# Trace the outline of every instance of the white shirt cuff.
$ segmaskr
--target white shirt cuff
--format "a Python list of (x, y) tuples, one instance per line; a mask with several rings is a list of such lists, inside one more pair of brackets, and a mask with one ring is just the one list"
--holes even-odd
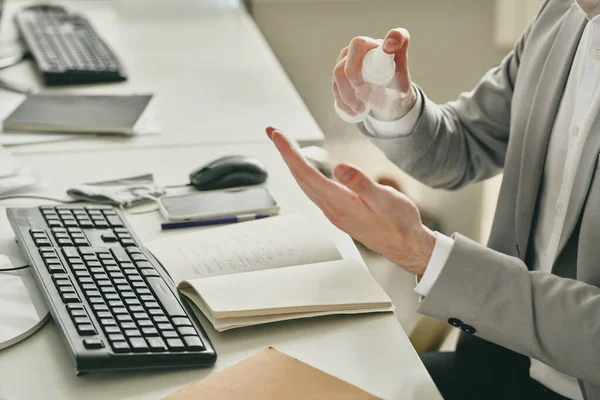
[(399, 119), (392, 121), (385, 121), (379, 120), (369, 114), (364, 121), (364, 124), (368, 132), (372, 135), (386, 137), (399, 137), (411, 135), (418, 121), (423, 105), (423, 99), (419, 90), (416, 90), (417, 98), (414, 106), (406, 115)]
[(436, 238), (436, 242), (431, 257), (424, 274), (414, 290), (422, 296), (426, 297), (444, 268), (454, 245), (455, 240), (438, 232), (435, 232)]

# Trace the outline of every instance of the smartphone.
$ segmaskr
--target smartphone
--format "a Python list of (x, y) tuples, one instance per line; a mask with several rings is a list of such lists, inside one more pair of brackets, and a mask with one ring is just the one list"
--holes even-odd
[(197, 192), (180, 195), (165, 195), (158, 198), (159, 207), (166, 221), (182, 221), (231, 216), (237, 216), (247, 214), (257, 214), (274, 215), (279, 212), (280, 207), (268, 190), (264, 187), (256, 187), (235, 190), (219, 191)]

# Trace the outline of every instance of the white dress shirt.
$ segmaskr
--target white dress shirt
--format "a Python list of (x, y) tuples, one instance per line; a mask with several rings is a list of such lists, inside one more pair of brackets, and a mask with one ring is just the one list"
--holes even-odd
[[(533, 229), (533, 270), (550, 273), (555, 259), (571, 191), (581, 152), (587, 136), (595, 118), (600, 111), (600, 17), (597, 12), (600, 0), (587, 0), (596, 3), (596, 14), (587, 16), (590, 20), (585, 29), (574, 59), (571, 70), (551, 134), (546, 162), (544, 168), (539, 202)], [(558, 394), (574, 400), (582, 400), (583, 398), (577, 379), (558, 371), (536, 359), (531, 359), (530, 376)], [(422, 296), (427, 296), (444, 267), (454, 245), (453, 239), (436, 232), (436, 243), (425, 273), (414, 290)], [(381, 136), (397, 136), (408, 135), (413, 131), (422, 109), (423, 100), (418, 93), (419, 98), (412, 110), (400, 120), (392, 121), (379, 121), (370, 116), (365, 121), (365, 127), (371, 134)]]

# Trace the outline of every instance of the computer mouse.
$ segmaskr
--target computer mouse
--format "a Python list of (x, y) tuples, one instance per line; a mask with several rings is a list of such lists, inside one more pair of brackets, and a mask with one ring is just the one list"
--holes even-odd
[(239, 155), (221, 157), (197, 169), (190, 173), (190, 184), (198, 190), (213, 190), (255, 185), (260, 184), (266, 181), (268, 174), (263, 164), (258, 160), (251, 157)]

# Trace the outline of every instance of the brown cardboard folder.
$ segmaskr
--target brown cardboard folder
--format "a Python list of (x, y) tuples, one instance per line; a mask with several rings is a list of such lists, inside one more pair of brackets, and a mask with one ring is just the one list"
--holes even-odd
[(296, 359), (279, 352), (273, 348), (269, 348), (237, 364), (218, 373), (209, 376), (169, 396), (164, 400), (194, 400), (199, 399), (222, 400), (302, 400), (306, 399), (317, 400), (374, 400), (378, 398), (352, 385), (312, 367)]

